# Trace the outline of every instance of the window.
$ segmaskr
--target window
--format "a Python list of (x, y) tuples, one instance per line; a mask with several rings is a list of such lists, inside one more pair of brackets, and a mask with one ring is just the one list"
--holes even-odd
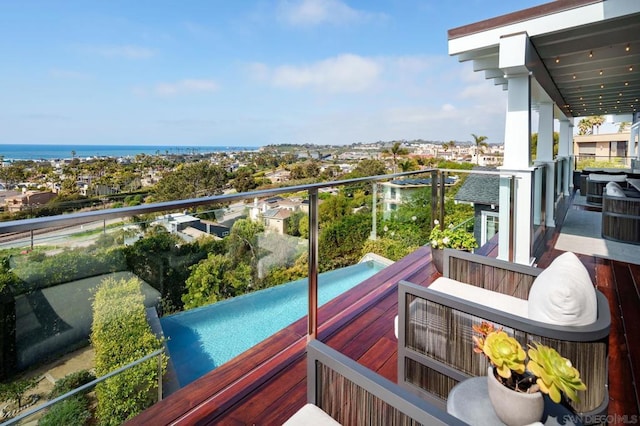
[(481, 239), (480, 244), (481, 246), (487, 243), (498, 231), (499, 225), (499, 213), (496, 211), (481, 211)]

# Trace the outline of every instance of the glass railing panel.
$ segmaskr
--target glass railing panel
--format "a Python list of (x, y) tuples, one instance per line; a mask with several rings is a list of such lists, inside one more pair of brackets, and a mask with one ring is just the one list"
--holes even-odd
[(421, 246), (427, 244), (432, 223), (432, 184), (438, 185), (437, 179), (434, 183), (430, 171), (416, 175), (384, 181), (377, 184), (377, 217), (375, 238), (373, 237), (366, 243), (367, 251), (376, 253), (393, 261), (401, 259)]
[(619, 156), (578, 155), (579, 154), (575, 156), (575, 169), (580, 170), (614, 169), (622, 169), (631, 168), (631, 157)]
[[(187, 200), (159, 208), (152, 205), (106, 210), (98, 220), (93, 213), (63, 216), (6, 224), (0, 242), (3, 328), (3, 378), (17, 381), (16, 371), (31, 372), (37, 367), (45, 370), (66, 358), (80, 370), (97, 368), (98, 359), (96, 343), (89, 338), (94, 328), (96, 296), (106, 280), (125, 281), (137, 277), (140, 297), (134, 304), (147, 309), (143, 312), (151, 333), (163, 333), (170, 360), (165, 387), (167, 394), (215, 368), (306, 314), (308, 310), (309, 190), (303, 187), (256, 194), (213, 197), (210, 202)], [(351, 282), (339, 292), (345, 291), (379, 271), (382, 266), (371, 260), (358, 264), (369, 251), (397, 261), (411, 248), (427, 243), (431, 220), (429, 184), (419, 188), (423, 193), (401, 199), (403, 204), (386, 219), (382, 184), (390, 179), (379, 178), (375, 186), (367, 180), (317, 188), (319, 195), (319, 273), (332, 275), (319, 279), (319, 287), (344, 279)], [(205, 341), (219, 326), (191, 327), (191, 323), (177, 322), (178, 334), (171, 334), (169, 325), (175, 318), (193, 316), (196, 324), (219, 315), (226, 320), (241, 321), (224, 332), (228, 340), (212, 346), (226, 348), (233, 346), (229, 339), (238, 341), (238, 330), (248, 329), (241, 310), (252, 313), (264, 311), (259, 327), (281, 321), (279, 328), (266, 330), (251, 343), (219, 358), (206, 352)], [(302, 311), (292, 318), (274, 309), (277, 292), (300, 294)], [(179, 364), (189, 367), (205, 365), (206, 358), (212, 360), (209, 367), (193, 372), (185, 380), (178, 376)], [(122, 315), (128, 303), (114, 297), (108, 305), (114, 316)], [(182, 361), (170, 351), (173, 342), (184, 349), (186, 355)], [(340, 293), (319, 296), (320, 305)], [(134, 360), (146, 354), (147, 350), (137, 350)], [(431, 173), (421, 173), (415, 179), (429, 178)], [(266, 292), (251, 298), (256, 291)]]

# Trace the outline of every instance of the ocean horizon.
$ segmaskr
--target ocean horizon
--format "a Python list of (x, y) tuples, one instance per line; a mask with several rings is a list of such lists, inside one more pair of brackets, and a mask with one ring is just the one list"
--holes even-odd
[(174, 146), (152, 145), (70, 145), (36, 144), (8, 144), (0, 146), (0, 154), (5, 161), (28, 160), (46, 160), (69, 159), (76, 157), (82, 159), (101, 157), (134, 157), (139, 154), (153, 155), (203, 154), (222, 152), (257, 151), (259, 147), (233, 146)]

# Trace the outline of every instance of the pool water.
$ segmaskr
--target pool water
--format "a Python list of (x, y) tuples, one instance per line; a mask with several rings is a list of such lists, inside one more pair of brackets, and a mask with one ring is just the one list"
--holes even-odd
[[(306, 278), (275, 287), (262, 290), (206, 306), (164, 317), (160, 321), (167, 344), (173, 366), (177, 374), (180, 386), (184, 386), (226, 362), (282, 329), (306, 315), (308, 310), (308, 284)], [(384, 265), (371, 261), (366, 262), (318, 275), (318, 305), (320, 306), (353, 287), (383, 269)]]

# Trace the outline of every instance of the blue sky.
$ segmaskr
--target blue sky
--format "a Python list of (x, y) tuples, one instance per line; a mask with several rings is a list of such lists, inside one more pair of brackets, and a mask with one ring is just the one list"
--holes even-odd
[(0, 143), (201, 145), (252, 146), (280, 143), (342, 144), (406, 139), (449, 140), (471, 140), (471, 133), (486, 135), (492, 143), (503, 142), (505, 93), (467, 65), (447, 55), (447, 29), (547, 2), (531, 0), (494, 1), (466, 0), (368, 0), (194, 0), (54, 1), (0, 1)]

